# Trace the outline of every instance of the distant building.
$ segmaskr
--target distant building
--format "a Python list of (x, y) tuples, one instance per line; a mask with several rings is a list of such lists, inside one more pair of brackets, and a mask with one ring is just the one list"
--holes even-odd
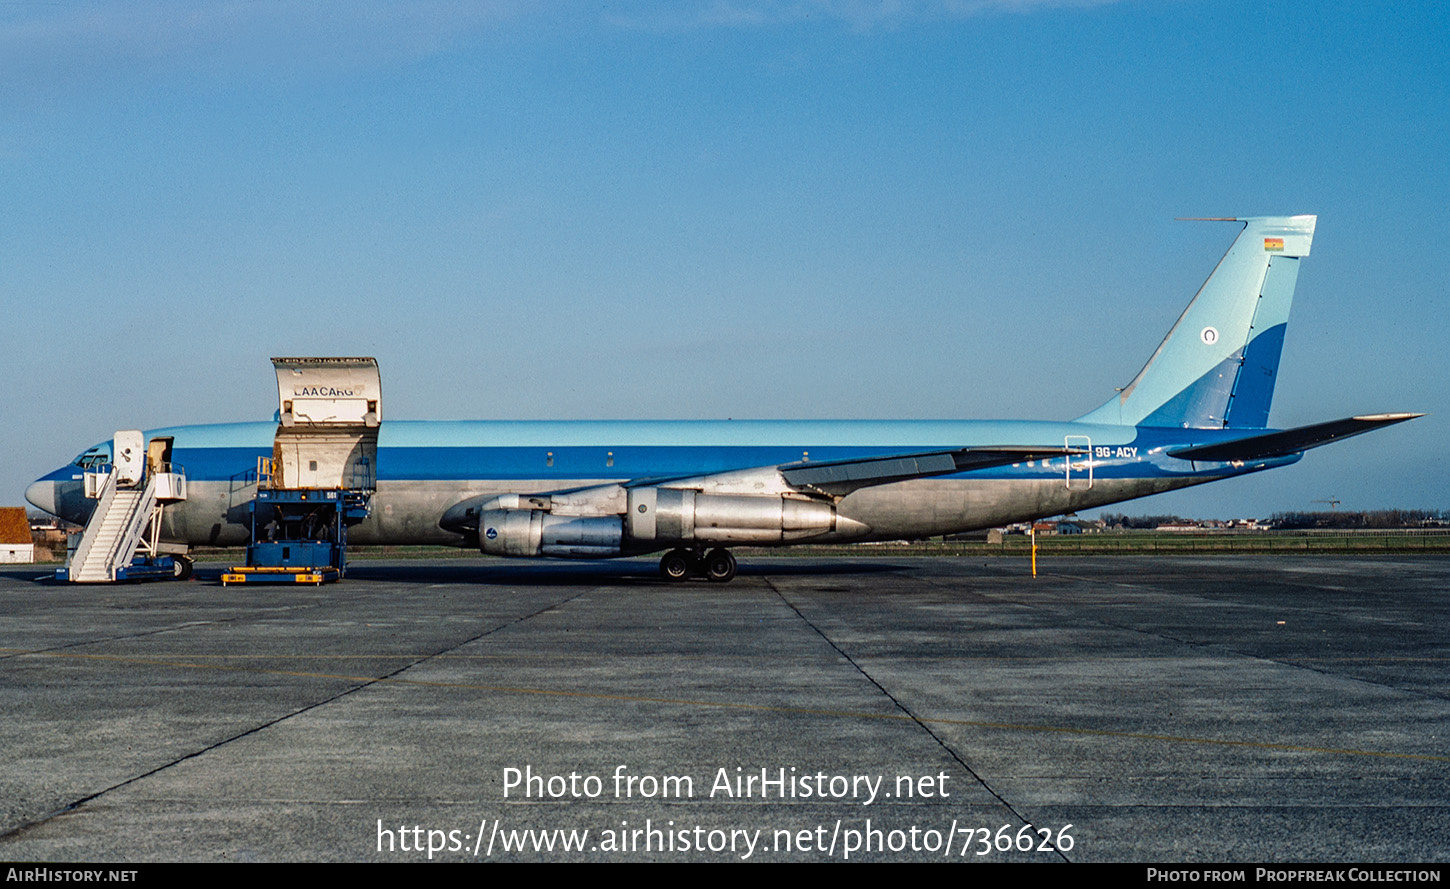
[(1041, 521), (1033, 524), (1032, 529), (1034, 533), (1040, 536), (1079, 534), (1083, 533), (1083, 528), (1079, 524), (1068, 521)]
[(34, 545), (26, 510), (22, 507), (0, 507), (0, 563), (19, 564), (34, 563)]

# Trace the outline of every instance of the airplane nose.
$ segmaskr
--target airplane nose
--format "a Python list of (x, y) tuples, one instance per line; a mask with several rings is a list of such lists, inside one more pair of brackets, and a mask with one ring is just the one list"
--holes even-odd
[(34, 506), (52, 515), (57, 515), (56, 504), (56, 482), (41, 480), (33, 483), (26, 488), (25, 497)]

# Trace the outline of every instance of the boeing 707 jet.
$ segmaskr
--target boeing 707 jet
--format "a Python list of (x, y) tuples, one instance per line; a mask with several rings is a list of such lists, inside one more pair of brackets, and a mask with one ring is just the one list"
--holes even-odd
[[(1360, 415), (1281, 431), (1267, 425), (1299, 265), (1310, 253), (1316, 216), (1239, 218), (1235, 241), (1137, 376), (1103, 404), (1071, 421), (427, 421), (383, 421), (374, 400), (359, 397), (358, 424), (374, 430), (366, 447), (344, 439), (342, 474), (362, 475), (371, 497), (366, 516), (347, 535), (357, 544), (449, 544), (502, 556), (596, 559), (661, 552), (660, 573), (673, 581), (695, 576), (726, 582), (737, 573), (730, 547), (881, 541), (959, 533), (1077, 511), (1295, 463), (1309, 449), (1420, 415), (1405, 413)], [(143, 440), (161, 446), (169, 463), (184, 467), (188, 495), (164, 511), (158, 539), (180, 554), (189, 546), (245, 546), (255, 533), (248, 514), (259, 488), (258, 462), (287, 459), (293, 405), (329, 392), (285, 388), (286, 359), (276, 359), (283, 409), (272, 421), (154, 429)], [(97, 503), (82, 491), (85, 470), (114, 462), (112, 442), (102, 442), (27, 488), (32, 504), (73, 523), (85, 523)], [(289, 487), (313, 487), (317, 461), (303, 458), (290, 470)]]

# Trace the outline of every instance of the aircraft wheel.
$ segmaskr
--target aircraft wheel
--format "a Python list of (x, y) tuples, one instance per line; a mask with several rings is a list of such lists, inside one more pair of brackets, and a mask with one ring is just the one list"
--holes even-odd
[(689, 551), (678, 549), (666, 553), (661, 559), (659, 567), (660, 574), (664, 579), (674, 582), (681, 582), (687, 579), (691, 573), (693, 566), (693, 560)]
[(723, 583), (732, 580), (737, 574), (737, 562), (733, 555), (726, 549), (720, 548), (711, 551), (706, 557), (704, 564), (706, 575), (710, 581)]
[(173, 580), (187, 580), (193, 575), (193, 562), (190, 558), (183, 556), (173, 556)]

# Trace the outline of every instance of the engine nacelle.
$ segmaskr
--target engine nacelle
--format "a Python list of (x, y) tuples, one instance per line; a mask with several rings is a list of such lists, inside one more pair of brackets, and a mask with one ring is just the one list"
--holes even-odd
[(685, 489), (643, 487), (629, 489), (626, 525), (630, 541), (646, 544), (708, 544), (779, 543), (839, 532), (854, 536), (868, 532), (867, 526), (838, 515), (833, 503), (784, 496), (711, 494)]
[(481, 551), (488, 554), (510, 556), (547, 556), (569, 558), (606, 558), (620, 555), (623, 532), (621, 516), (559, 516), (543, 510), (511, 509), (496, 509), (482, 511), (479, 527), (479, 543)]

